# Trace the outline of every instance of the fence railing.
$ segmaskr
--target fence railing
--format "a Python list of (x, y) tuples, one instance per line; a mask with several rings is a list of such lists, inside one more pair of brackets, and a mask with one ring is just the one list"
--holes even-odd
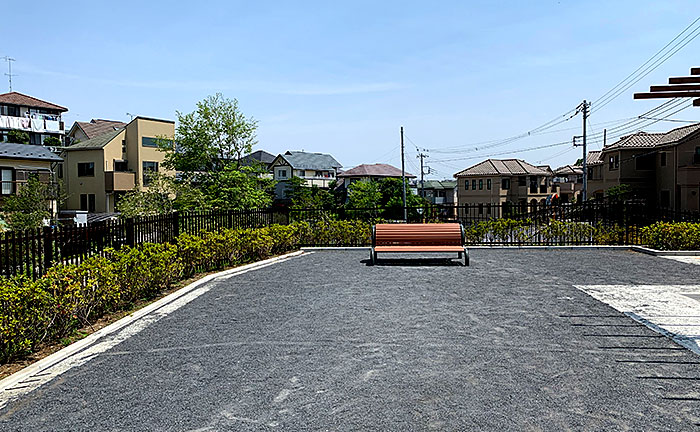
[[(0, 233), (0, 276), (23, 274), (33, 278), (41, 276), (55, 263), (78, 264), (90, 256), (104, 254), (106, 248), (118, 248), (124, 245), (171, 242), (182, 233), (197, 233), (203, 230), (212, 231), (227, 228), (252, 228), (303, 221), (316, 222), (327, 220), (362, 220), (373, 223), (379, 221), (404, 223), (404, 209), (409, 223), (457, 222), (463, 224), (468, 244), (535, 245), (644, 244), (639, 228), (660, 220), (700, 222), (700, 214), (647, 207), (644, 203), (630, 202), (588, 202), (581, 204), (543, 205), (521, 206), (505, 204), (434, 205), (408, 208), (399, 207), (377, 208), (300, 209), (278, 208), (259, 210), (185, 212), (101, 222), (85, 226), (47, 227), (41, 229)], [(365, 243), (340, 244), (334, 240), (333, 246), (360, 246), (369, 244), (369, 234)], [(303, 246), (329, 246), (319, 242)]]

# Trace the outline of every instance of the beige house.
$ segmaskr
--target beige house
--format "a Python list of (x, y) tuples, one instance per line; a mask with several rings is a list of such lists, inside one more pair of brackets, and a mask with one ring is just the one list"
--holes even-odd
[[(0, 147), (0, 205), (5, 197), (16, 194), (23, 184), (27, 182), (31, 176), (36, 176), (42, 183), (49, 184), (54, 180), (53, 174), (58, 164), (63, 160), (43, 146), (11, 143), (2, 143)], [(51, 210), (52, 216), (56, 215), (57, 210), (55, 202), (47, 203)]]
[(538, 167), (518, 159), (509, 159), (503, 160), (489, 159), (459, 172), (454, 175), (457, 180), (457, 201), (459, 206), (472, 205), (478, 205), (480, 212), (488, 216), (498, 216), (498, 206), (507, 203), (515, 205), (522, 209), (536, 205), (545, 204), (547, 200), (557, 189), (553, 186), (551, 170)]
[(652, 204), (677, 210), (700, 211), (700, 123), (673, 129), (664, 133), (654, 133), (640, 132), (626, 136), (597, 152), (590, 152), (588, 156), (588, 188), (590, 197), (602, 198), (610, 188), (624, 184), (629, 185), (639, 196), (646, 197)]
[[(142, 190), (148, 186), (148, 172), (164, 172), (161, 165), (166, 154), (158, 149), (157, 140), (163, 137), (171, 139), (174, 135), (174, 121), (141, 117), (137, 117), (123, 127), (87, 140), (81, 141), (65, 148), (63, 155), (64, 161), (62, 173), (68, 196), (65, 206), (67, 210), (84, 210), (97, 213), (114, 212), (116, 202), (122, 194), (135, 188)], [(165, 172), (173, 176), (175, 172)]]

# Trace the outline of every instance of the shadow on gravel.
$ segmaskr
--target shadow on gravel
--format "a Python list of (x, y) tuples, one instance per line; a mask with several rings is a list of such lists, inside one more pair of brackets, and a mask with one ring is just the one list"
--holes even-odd
[[(446, 258), (381, 258), (373, 265), (378, 266), (413, 266), (417, 267), (424, 266), (457, 266), (464, 267), (463, 260), (461, 260)], [(360, 261), (368, 266), (372, 266), (372, 262), (368, 259)]]

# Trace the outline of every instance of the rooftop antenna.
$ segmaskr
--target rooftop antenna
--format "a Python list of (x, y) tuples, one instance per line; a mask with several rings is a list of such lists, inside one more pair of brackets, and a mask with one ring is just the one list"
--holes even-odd
[(127, 112), (126, 115), (130, 116), (130, 120), (133, 120), (135, 116), (136, 115)]
[(12, 74), (12, 67), (11, 69), (12, 62), (16, 61), (15, 59), (8, 56), (5, 56), (1, 58), (4, 60), (8, 63), (8, 71), (9, 72), (4, 75), (8, 76), (9, 82), (9, 91), (12, 92), (12, 78), (13, 76), (17, 76), (16, 74)]

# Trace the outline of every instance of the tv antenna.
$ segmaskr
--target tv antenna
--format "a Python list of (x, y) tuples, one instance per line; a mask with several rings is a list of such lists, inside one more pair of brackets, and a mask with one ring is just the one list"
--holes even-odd
[(5, 56), (1, 58), (6, 61), (8, 64), (8, 73), (4, 74), (8, 77), (9, 83), (9, 91), (12, 92), (12, 78), (13, 76), (17, 76), (16, 74), (12, 74), (12, 62), (16, 61), (15, 59), (8, 56)]

